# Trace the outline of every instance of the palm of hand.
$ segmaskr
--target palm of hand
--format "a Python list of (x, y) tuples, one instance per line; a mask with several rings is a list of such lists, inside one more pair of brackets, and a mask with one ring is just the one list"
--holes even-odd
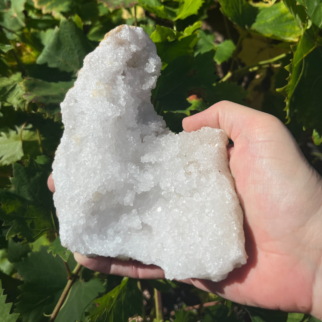
[[(316, 262), (311, 260), (316, 257), (318, 262), (318, 255), (313, 254), (307, 259), (306, 255), (314, 233), (314, 221), (321, 205), (320, 197), (322, 189), (317, 174), (306, 163), (291, 136), (283, 124), (273, 117), (229, 102), (221, 102), (201, 113), (184, 120), (183, 125), (186, 131), (193, 131), (205, 126), (222, 128), (234, 142), (234, 146), (230, 151), (230, 167), (236, 183), (236, 189), (245, 213), (245, 222), (246, 250), (249, 257), (246, 265), (231, 272), (228, 278), (218, 283), (197, 279), (184, 280), (206, 291), (217, 293), (228, 299), (244, 304), (288, 311), (310, 312), (312, 307), (312, 286), (314, 282)], [(135, 261), (124, 262), (116, 259), (99, 257), (87, 258), (75, 253), (76, 260), (88, 268), (107, 273), (139, 278), (164, 278), (163, 270), (153, 265), (148, 266)], [(48, 185), (54, 189), (51, 177)], [(316, 253), (322, 253), (320, 248)]]

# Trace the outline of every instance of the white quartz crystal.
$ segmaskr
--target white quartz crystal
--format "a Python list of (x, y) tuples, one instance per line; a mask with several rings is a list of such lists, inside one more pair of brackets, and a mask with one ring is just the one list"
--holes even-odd
[(59, 216), (61, 241), (64, 246), (85, 255), (97, 255), (135, 259), (147, 264), (155, 264), (164, 269), (166, 277), (170, 279), (203, 278), (218, 281), (224, 279), (231, 270), (246, 263), (247, 256), (244, 247), (243, 215), (228, 165), (226, 147), (228, 140), (223, 130), (206, 128), (190, 133), (183, 132), (177, 135), (168, 130), (162, 117), (158, 116), (150, 101), (151, 91), (155, 86), (162, 65), (154, 44), (141, 28), (121, 26), (108, 33), (97, 49), (85, 57), (84, 66), (80, 71), (74, 87), (70, 89), (61, 105), (63, 121), (65, 129), (53, 166), (53, 174), (56, 190), (54, 200)]

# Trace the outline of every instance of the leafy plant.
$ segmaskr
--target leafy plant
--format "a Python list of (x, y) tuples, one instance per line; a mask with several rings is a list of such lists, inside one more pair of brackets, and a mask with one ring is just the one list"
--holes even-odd
[(68, 250), (60, 244), (59, 229), (51, 194), (46, 185), (52, 162), (63, 131), (60, 109), (60, 103), (73, 83), (86, 55), (93, 50), (108, 31), (121, 24), (137, 25), (143, 28), (155, 43), (163, 64), (162, 71), (152, 95), (152, 101), (157, 112), (163, 116), (170, 129), (176, 133), (182, 130), (181, 121), (185, 116), (194, 114), (221, 100), (230, 100), (275, 115), (283, 121), (294, 135), (308, 160), (321, 173), (322, 152), (319, 147), (322, 141), (322, 76), (322, 2), (305, 0), (195, 0), (0, 0), (0, 269), (0, 321), (42, 322), (47, 321), (93, 322), (98, 321), (191, 321), (267, 321), (310, 322), (318, 320), (307, 315), (266, 310), (242, 306), (185, 284), (163, 280), (140, 281), (92, 272), (77, 264)]

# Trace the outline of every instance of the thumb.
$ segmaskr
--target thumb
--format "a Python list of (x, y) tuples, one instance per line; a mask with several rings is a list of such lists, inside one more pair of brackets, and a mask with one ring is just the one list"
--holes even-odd
[(252, 126), (258, 122), (262, 122), (264, 118), (274, 118), (273, 116), (238, 104), (227, 101), (222, 101), (215, 104), (204, 111), (184, 119), (182, 124), (185, 131), (189, 132), (198, 130), (203, 127), (219, 128), (224, 130), (229, 138), (235, 141), (242, 132), (250, 128), (250, 123)]

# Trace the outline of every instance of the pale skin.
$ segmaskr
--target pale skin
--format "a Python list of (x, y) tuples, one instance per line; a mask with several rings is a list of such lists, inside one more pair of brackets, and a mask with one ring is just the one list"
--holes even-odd
[[(216, 283), (211, 281), (191, 278), (184, 281), (208, 292), (216, 293), (227, 299), (243, 304), (271, 309), (278, 309), (290, 312), (309, 313), (322, 320), (322, 187), (321, 178), (306, 161), (293, 138), (287, 129), (279, 120), (272, 116), (234, 103), (224, 101), (216, 104), (201, 113), (183, 119), (183, 129), (188, 132), (195, 131), (204, 126), (223, 129), (235, 144), (229, 150), (230, 166), (235, 182), (238, 195), (245, 214), (244, 225), (248, 258), (247, 264), (231, 272), (225, 280)], [(132, 260), (126, 262), (111, 258), (98, 257), (88, 258), (76, 253), (75, 258), (79, 263), (90, 269), (108, 274), (127, 276), (135, 278), (164, 278), (164, 273), (161, 268), (152, 265), (148, 266)], [(54, 184), (51, 176), (48, 181), (49, 189), (54, 193)]]

